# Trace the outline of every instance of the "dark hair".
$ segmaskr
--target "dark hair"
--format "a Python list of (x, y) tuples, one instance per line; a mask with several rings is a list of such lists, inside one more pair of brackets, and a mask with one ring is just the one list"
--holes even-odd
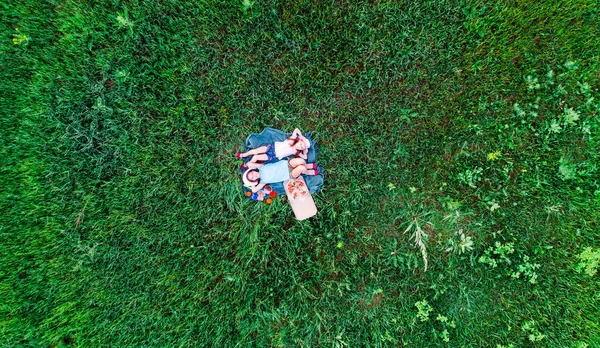
[(251, 180), (249, 179), (248, 176), (250, 173), (251, 172), (257, 172), (258, 174), (258, 170), (256, 169), (250, 169), (246, 175), (247, 179), (248, 178), (248, 182), (249, 181), (256, 184), (260, 183), (260, 178), (259, 178), (255, 180)]
[[(298, 142), (303, 141), (300, 137), (293, 139), (290, 137), (288, 137), (287, 140), (292, 141), (289, 143), (291, 147), (295, 146)], [(295, 154), (294, 155), (295, 158), (299, 157), (299, 156), (302, 151), (297, 150)]]

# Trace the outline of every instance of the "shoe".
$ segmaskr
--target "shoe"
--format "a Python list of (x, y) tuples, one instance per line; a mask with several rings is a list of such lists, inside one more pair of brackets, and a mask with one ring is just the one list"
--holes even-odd
[(316, 169), (314, 169), (314, 175), (319, 175), (319, 171)]
[(243, 164), (239, 167), (243, 170), (245, 170), (249, 168), (245, 163)]
[(310, 168), (308, 169), (316, 169), (317, 168), (317, 164), (316, 163), (312, 163), (311, 165), (310, 163)]
[(236, 153), (236, 159), (241, 159), (242, 157), (241, 158), (242, 153), (240, 152)]

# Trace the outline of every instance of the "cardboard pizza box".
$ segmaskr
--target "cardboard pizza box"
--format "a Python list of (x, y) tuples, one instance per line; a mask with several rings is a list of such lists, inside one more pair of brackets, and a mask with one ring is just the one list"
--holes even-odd
[(293, 179), (284, 181), (284, 186), (288, 200), (297, 220), (304, 220), (317, 214), (317, 209), (311, 194), (303, 178), (301, 176), (297, 179)]

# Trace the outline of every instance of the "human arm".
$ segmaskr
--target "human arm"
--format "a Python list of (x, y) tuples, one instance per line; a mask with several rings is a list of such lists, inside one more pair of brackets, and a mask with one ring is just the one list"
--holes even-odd
[(297, 128), (295, 128), (290, 138), (293, 139), (295, 139), (302, 135), (300, 130)]
[(251, 188), (252, 192), (255, 193), (261, 190), (261, 189), (267, 184), (261, 183), (257, 185), (256, 185)]

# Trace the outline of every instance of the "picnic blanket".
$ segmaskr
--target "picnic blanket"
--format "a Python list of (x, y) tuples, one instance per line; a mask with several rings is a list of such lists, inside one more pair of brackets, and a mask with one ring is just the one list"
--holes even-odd
[[(252, 134), (248, 136), (245, 142), (246, 151), (271, 143), (283, 141), (293, 133), (285, 133), (279, 130), (271, 128), (266, 128), (259, 134)], [(323, 185), (324, 179), (324, 172), (322, 166), (317, 167), (319, 174), (317, 175), (302, 175), (311, 194), (319, 191)], [(307, 163), (316, 163), (316, 160), (318, 152), (318, 147), (310, 132), (301, 134), (310, 141), (311, 145), (308, 151), (307, 158)], [(269, 184), (273, 190), (279, 194), (285, 195), (286, 193), (282, 182), (280, 183)], [(248, 161), (249, 157), (243, 160)]]

